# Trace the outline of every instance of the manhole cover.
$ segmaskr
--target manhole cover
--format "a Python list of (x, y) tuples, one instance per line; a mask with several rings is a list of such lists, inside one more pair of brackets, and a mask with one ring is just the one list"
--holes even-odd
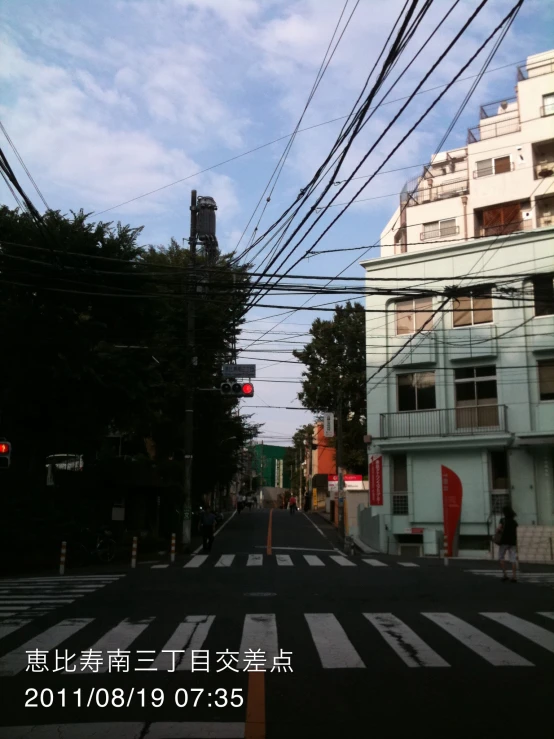
[(257, 597), (272, 597), (276, 596), (276, 593), (268, 592), (254, 592), (250, 593), (245, 593), (244, 596)]

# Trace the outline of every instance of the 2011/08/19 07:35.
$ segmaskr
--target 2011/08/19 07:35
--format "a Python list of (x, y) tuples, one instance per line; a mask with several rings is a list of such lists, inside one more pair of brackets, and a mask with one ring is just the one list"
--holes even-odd
[[(143, 708), (149, 706), (156, 708), (162, 707), (166, 700), (166, 691), (160, 688), (155, 688), (150, 691), (132, 688), (126, 691), (121, 688), (108, 689), (104, 688), (94, 688), (84, 691), (80, 688), (73, 691), (67, 691), (63, 689), (56, 691), (47, 688), (40, 690), (31, 687), (25, 691), (25, 708), (49, 708), (55, 705), (64, 708), (70, 701), (75, 707), (96, 708), (122, 708), (137, 704)], [(230, 691), (223, 688), (217, 689), (212, 692), (207, 692), (203, 689), (194, 689), (176, 688), (169, 697), (178, 708), (197, 707), (204, 692), (208, 707), (224, 708), (228, 706), (237, 708), (245, 704), (241, 688), (235, 688)]]

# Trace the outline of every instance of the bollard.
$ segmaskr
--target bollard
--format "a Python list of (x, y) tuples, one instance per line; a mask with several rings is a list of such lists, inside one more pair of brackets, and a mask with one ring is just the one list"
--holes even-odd
[(64, 540), (61, 545), (60, 564), (59, 570), (59, 574), (62, 575), (65, 573), (66, 549), (66, 543)]
[(134, 568), (136, 567), (137, 547), (138, 539), (135, 535), (133, 538), (132, 552), (131, 567)]
[(176, 535), (177, 534), (173, 533), (171, 539), (171, 554), (170, 559), (171, 563), (175, 563), (176, 540)]
[(448, 558), (447, 554), (448, 550), (448, 542), (446, 534), (444, 537), (444, 565), (448, 567)]

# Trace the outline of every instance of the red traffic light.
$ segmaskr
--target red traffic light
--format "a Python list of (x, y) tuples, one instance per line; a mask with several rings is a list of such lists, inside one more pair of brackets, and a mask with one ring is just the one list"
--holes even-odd
[(253, 384), (249, 383), (243, 383), (242, 386), (242, 392), (243, 396), (250, 397), (254, 396), (254, 388)]
[(0, 454), (9, 454), (10, 452), (10, 444), (6, 442), (0, 442)]

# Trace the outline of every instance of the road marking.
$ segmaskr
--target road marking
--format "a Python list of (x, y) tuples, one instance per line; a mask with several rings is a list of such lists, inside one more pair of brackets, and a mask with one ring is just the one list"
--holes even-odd
[(363, 558), (363, 562), (364, 562), (369, 565), (374, 567), (383, 566), (388, 566), (387, 564), (383, 562), (376, 559), (370, 558)]
[(294, 566), (291, 558), (289, 555), (277, 554), (276, 556), (277, 564), (280, 566)]
[(415, 563), (409, 562), (398, 562), (399, 565), (405, 567), (419, 567), (419, 565)]
[(10, 606), (27, 605), (37, 605), (48, 604), (63, 605), (72, 603), (75, 599), (71, 598), (58, 598), (26, 597), (25, 599), (15, 596), (10, 596), (2, 599), (5, 604)]
[(227, 555), (222, 555), (217, 562), (216, 561), (215, 567), (230, 567), (236, 555), (232, 554), (225, 554)]
[(320, 659), (323, 667), (327, 669), (346, 668), (365, 668), (364, 664), (336, 617), (330, 613), (315, 613), (311, 614), (304, 614)]
[[(109, 660), (103, 655), (109, 651), (126, 650), (150, 624), (154, 618), (146, 618), (148, 619), (134, 620), (126, 619), (104, 634), (93, 646), (89, 648), (91, 652), (102, 652), (103, 661), (99, 666), (96, 674), (108, 672)], [(65, 674), (80, 675), (87, 674), (87, 671), (71, 670), (67, 670)], [(78, 660), (76, 659), (70, 663), (69, 667), (75, 666)]]
[(32, 619), (15, 620), (4, 622), (0, 624), (0, 640), (12, 633), (16, 631), (29, 623), (31, 623)]
[(28, 663), (28, 656), (25, 652), (38, 650), (43, 651), (49, 651), (57, 647), (63, 642), (93, 621), (90, 617), (85, 619), (67, 619), (51, 627), (22, 645), (13, 650), (0, 659), (0, 676), (9, 676), (14, 675), (26, 668)]
[(174, 656), (169, 652), (184, 650), (184, 654), (175, 654), (175, 670), (182, 671), (192, 669), (192, 650), (197, 650), (201, 648), (215, 619), (213, 615), (204, 615), (200, 616), (187, 616), (170, 637), (152, 664), (153, 668), (164, 671), (172, 671)]
[(554, 633), (516, 616), (513, 616), (508, 613), (502, 612), (498, 613), (482, 612), (481, 615), (505, 626), (550, 652), (554, 653)]
[[(325, 533), (322, 530), (312, 519), (311, 517), (307, 516), (305, 512), (303, 511), (302, 510), (302, 514), (313, 525), (322, 536), (328, 540)], [(333, 550), (337, 552), (343, 556), (343, 552), (339, 549), (338, 548), (333, 546)]]
[(266, 735), (265, 694), (265, 674), (262, 672), (253, 672), (249, 672), (247, 694), (246, 721), (244, 731), (244, 739), (265, 739)]
[(265, 735), (245, 735), (246, 723), (238, 722), (162, 722), (148, 723), (130, 722), (54, 724), (0, 727), (0, 739), (98, 739), (140, 739), (146, 735), (150, 739), (242, 739), (246, 736), (250, 739), (264, 739)]
[(391, 613), (382, 613), (378, 614), (364, 613), (365, 618), (376, 628), (384, 639), (409, 667), (449, 667), (450, 665), (424, 642), (413, 630)]
[(304, 555), (304, 558), (310, 566), (325, 566), (323, 562), (318, 556), (314, 555)]
[(167, 563), (165, 564), (157, 564), (152, 566), (151, 569), (164, 569), (169, 567), (169, 564)]
[(248, 556), (247, 565), (248, 566), (261, 566), (263, 563), (263, 555), (259, 554), (252, 554)]
[[(272, 546), (272, 549), (276, 550), (291, 551), (319, 552), (324, 552), (329, 553), (336, 550), (332, 548), (326, 548), (304, 547), (278, 547)], [(265, 548), (265, 546), (263, 547), (258, 545), (254, 548)]]
[(244, 621), (243, 630), (240, 648), (240, 664), (243, 670), (249, 663), (248, 659), (244, 659), (245, 652), (260, 650), (264, 652), (264, 658), (267, 665), (273, 666), (274, 662), (274, 658), (279, 656), (277, 628), (275, 614), (246, 614)]
[(272, 520), (274, 508), (270, 510), (269, 516), (268, 529), (267, 540), (266, 551), (267, 555), (272, 555)]
[(448, 633), (488, 662), (496, 666), (533, 666), (533, 664), (505, 647), (476, 628), (449, 613), (423, 613), (423, 615), (441, 627)]
[(184, 568), (198, 568), (208, 559), (208, 555), (194, 555), (188, 563), (184, 565)]
[(538, 612), (539, 614), (547, 618), (552, 619), (554, 620), (554, 612)]
[(349, 560), (344, 556), (331, 555), (330, 558), (336, 562), (341, 566), (357, 566), (353, 562)]
[(108, 575), (73, 575), (40, 577), (28, 578), (13, 578), (0, 580), (1, 585), (2, 584), (8, 583), (13, 584), (40, 582), (55, 582), (64, 583), (78, 580), (89, 581), (102, 581), (111, 582), (124, 576), (124, 572), (120, 574)]

